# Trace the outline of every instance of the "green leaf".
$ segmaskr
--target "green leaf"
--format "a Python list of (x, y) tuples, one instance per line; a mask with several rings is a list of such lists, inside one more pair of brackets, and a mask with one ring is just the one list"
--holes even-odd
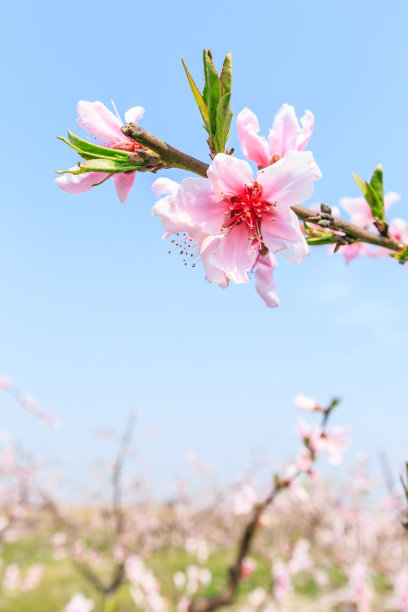
[(391, 256), (392, 257), (396, 259), (402, 264), (406, 263), (408, 260), (408, 247), (404, 247), (403, 249), (395, 253), (392, 253)]
[(224, 153), (226, 143), (229, 135), (232, 117), (232, 115), (230, 103), (231, 93), (228, 93), (221, 97), (218, 103), (216, 111), (216, 126), (214, 142), (216, 151)]
[[(71, 140), (61, 137), (56, 137), (65, 143), (78, 153), (82, 157), (85, 159), (98, 159), (102, 158), (114, 160), (120, 160), (127, 161), (129, 154), (128, 152), (102, 147), (83, 140), (68, 131), (68, 134)], [(85, 145), (81, 144), (85, 142)]]
[(115, 157), (127, 159), (129, 152), (124, 151), (107, 147), (101, 146), (80, 138), (68, 130), (67, 132), (70, 141), (72, 145), (76, 146), (84, 152), (93, 155), (99, 155), (110, 158)]
[(217, 107), (220, 97), (221, 90), (220, 89), (220, 81), (212, 60), (211, 52), (204, 50), (204, 69), (206, 93), (207, 103), (209, 115), (209, 126), (210, 138), (215, 136), (216, 130), (216, 125)]
[(131, 170), (136, 170), (139, 166), (143, 166), (143, 164), (137, 165), (119, 161), (115, 161), (106, 159), (92, 159), (78, 164), (80, 168), (88, 172), (97, 172), (116, 173), (120, 173)]
[(336, 239), (334, 235), (321, 235), (323, 236), (316, 237), (306, 238), (306, 242), (310, 245), (315, 246), (323, 245), (332, 244), (336, 242)]
[(381, 165), (378, 165), (375, 169), (372, 177), (370, 182), (371, 186), (377, 195), (378, 199), (380, 203), (380, 209), (379, 214), (375, 215), (383, 222), (385, 218), (384, 207), (384, 199), (383, 176), (383, 169)]
[(206, 130), (209, 132), (209, 112), (205, 100), (201, 94), (197, 86), (188, 70), (184, 62), (183, 58), (181, 58), (188, 80), (189, 84), (202, 117), (203, 118)]
[(352, 173), (352, 176), (355, 181), (365, 197), (366, 197), (366, 184), (364, 180), (359, 177), (354, 173)]
[(232, 79), (232, 65), (231, 50), (225, 58), (220, 78), (221, 96), (223, 96), (228, 93), (231, 93)]
[(379, 165), (376, 169), (370, 183), (364, 181), (354, 173), (351, 174), (362, 192), (369, 206), (374, 217), (384, 222), (384, 200), (382, 182), (382, 169)]
[(365, 197), (371, 209), (373, 216), (378, 219), (384, 220), (384, 205), (381, 201), (377, 193), (374, 189), (370, 183), (366, 182), (366, 193)]

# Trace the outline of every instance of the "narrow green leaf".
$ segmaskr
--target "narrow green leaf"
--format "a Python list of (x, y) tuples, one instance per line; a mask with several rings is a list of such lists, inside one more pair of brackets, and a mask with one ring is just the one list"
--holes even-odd
[(365, 181), (364, 181), (354, 173), (352, 173), (352, 176), (355, 181), (365, 197), (366, 197), (366, 185)]
[(370, 183), (366, 182), (366, 193), (365, 197), (371, 209), (371, 211), (374, 217), (384, 221), (384, 206), (379, 197), (377, 193), (374, 189)]
[(381, 165), (378, 165), (375, 169), (372, 177), (370, 183), (371, 186), (377, 195), (380, 203), (380, 209), (379, 214), (375, 215), (383, 222), (385, 218), (384, 207), (384, 199), (383, 176), (383, 169)]
[(208, 109), (206, 103), (197, 86), (187, 68), (184, 62), (183, 58), (181, 58), (188, 80), (189, 84), (202, 117), (203, 118), (206, 130), (209, 132), (209, 114)]
[(216, 152), (224, 153), (227, 140), (229, 135), (232, 117), (232, 115), (230, 103), (231, 93), (228, 93), (221, 97), (217, 105), (216, 114), (216, 127), (214, 140)]
[(221, 96), (223, 96), (228, 93), (231, 93), (232, 79), (232, 63), (231, 50), (225, 58), (220, 78)]
[(129, 154), (128, 152), (115, 149), (98, 145), (83, 139), (77, 136), (68, 130), (67, 132), (71, 144), (75, 146), (79, 149), (86, 153), (94, 155), (100, 155), (111, 158), (114, 157), (120, 158), (127, 159)]
[(209, 115), (209, 127), (210, 137), (215, 137), (216, 125), (217, 107), (220, 96), (220, 81), (216, 70), (213, 63), (210, 51), (204, 50), (204, 69), (207, 103)]
[(321, 235), (323, 236), (306, 238), (306, 242), (310, 245), (315, 246), (323, 245), (332, 244), (336, 242), (336, 237), (333, 235)]
[(119, 159), (114, 156), (105, 156), (98, 154), (94, 154), (86, 153), (73, 144), (68, 140), (62, 137), (56, 137), (65, 143), (67, 144), (82, 157), (87, 160), (104, 158), (105, 159)]
[[(116, 173), (120, 173), (131, 170), (136, 170), (140, 165), (131, 164), (118, 161), (114, 161), (106, 159), (94, 159), (79, 163), (79, 167), (89, 172), (99, 172)], [(140, 164), (141, 167), (144, 164)]]

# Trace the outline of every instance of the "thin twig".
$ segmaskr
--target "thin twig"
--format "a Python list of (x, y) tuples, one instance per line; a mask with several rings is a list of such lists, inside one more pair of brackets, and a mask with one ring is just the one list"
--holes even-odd
[[(198, 175), (206, 178), (209, 165), (175, 148), (133, 123), (128, 123), (121, 128), (124, 135), (157, 153), (168, 168), (174, 167), (186, 170)], [(330, 230), (339, 231), (353, 239), (353, 241), (363, 242), (386, 248), (396, 252), (401, 251), (406, 245), (389, 237), (378, 234), (364, 229), (343, 219), (331, 217), (329, 227)], [(299, 219), (313, 223), (326, 229), (328, 228), (327, 219), (316, 212), (302, 206), (291, 206), (292, 209)]]
[[(238, 549), (234, 564), (229, 569), (227, 582), (223, 591), (216, 595), (211, 597), (204, 597), (193, 599), (187, 612), (212, 612), (222, 607), (229, 606), (234, 603), (238, 594), (238, 590), (242, 577), (242, 571), (243, 561), (250, 551), (262, 516), (275, 499), (280, 492), (286, 489), (304, 472), (297, 470), (293, 475), (285, 479), (275, 478), (274, 486), (268, 496), (259, 504), (254, 509), (250, 520), (245, 527), (238, 544)], [(336, 397), (322, 413), (321, 430), (321, 436), (327, 436), (326, 428), (331, 414), (340, 401)], [(306, 445), (310, 453), (311, 459), (313, 462), (316, 457), (314, 450), (308, 445)]]

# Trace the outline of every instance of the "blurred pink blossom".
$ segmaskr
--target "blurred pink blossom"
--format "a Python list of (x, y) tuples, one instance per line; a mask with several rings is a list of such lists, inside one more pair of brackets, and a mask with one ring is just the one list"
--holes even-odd
[(308, 397), (302, 394), (299, 394), (295, 397), (294, 402), (295, 406), (300, 409), (306, 411), (318, 412), (322, 412), (323, 409), (314, 398)]

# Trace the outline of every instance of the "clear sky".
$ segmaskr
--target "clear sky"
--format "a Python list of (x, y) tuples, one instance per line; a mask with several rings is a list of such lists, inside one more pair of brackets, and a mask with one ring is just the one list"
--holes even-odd
[[(250, 285), (223, 290), (204, 282), (202, 268), (186, 270), (177, 255), (168, 255), (160, 221), (150, 216), (152, 175), (138, 175), (130, 200), (121, 206), (110, 182), (81, 196), (71, 196), (55, 187), (53, 170), (72, 166), (76, 155), (55, 138), (68, 128), (81, 133), (76, 123), (77, 100), (114, 100), (120, 112), (139, 104), (147, 109), (141, 125), (174, 145), (202, 159), (208, 159), (204, 131), (180, 62), (181, 54), (200, 83), (202, 48), (211, 48), (218, 66), (231, 48), (233, 60), (233, 127), (230, 143), (240, 153), (234, 118), (245, 105), (255, 111), (265, 132), (283, 101), (294, 105), (299, 115), (310, 108), (317, 119), (310, 146), (323, 173), (313, 200), (336, 204), (339, 197), (359, 195), (350, 172), (368, 178), (378, 162), (384, 165), (385, 188), (403, 194), (392, 215), (408, 218), (407, 156), (407, 40), (408, 4), (403, 0), (286, 1), (169, 1), (111, 3), (93, 0), (71, 3), (17, 1), (3, 6), (0, 39), (2, 61), (2, 211), (0, 227), (0, 369), (63, 421), (59, 431), (46, 429), (20, 411), (6, 395), (0, 396), (1, 427), (12, 431), (24, 447), (57, 466), (71, 454), (75, 457), (69, 468), (72, 478), (82, 480), (91, 458), (104, 451), (93, 435), (98, 426), (121, 427), (130, 409), (138, 409), (141, 429), (159, 423), (163, 430), (143, 448), (153, 481), (161, 485), (185, 472), (185, 453), (190, 449), (225, 478), (245, 468), (255, 450), (267, 450), (275, 460), (287, 459), (295, 448), (293, 396), (299, 391), (325, 402), (335, 393), (345, 399), (334, 421), (350, 426), (354, 452), (365, 451), (375, 465), (379, 448), (387, 452), (396, 471), (407, 450), (407, 274), (395, 261), (361, 259), (346, 266), (341, 256), (330, 257), (318, 249), (300, 266), (291, 266), (281, 259), (275, 278), (281, 300), (280, 309), (268, 310)], [(166, 173), (177, 181), (185, 177), (180, 170)]]

